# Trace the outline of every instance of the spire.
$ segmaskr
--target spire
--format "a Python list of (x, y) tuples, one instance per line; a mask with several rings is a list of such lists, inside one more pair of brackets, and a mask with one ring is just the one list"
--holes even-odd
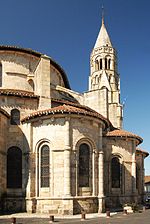
[(100, 31), (98, 35), (98, 37), (95, 44), (94, 48), (98, 48), (103, 46), (107, 46), (112, 47), (111, 41), (107, 32), (106, 27), (105, 29), (104, 18), (104, 11), (102, 6), (102, 23)]

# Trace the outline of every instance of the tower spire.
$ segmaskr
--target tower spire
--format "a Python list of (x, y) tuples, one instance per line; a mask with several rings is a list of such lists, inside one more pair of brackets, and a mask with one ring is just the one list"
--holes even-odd
[(102, 4), (102, 24), (104, 24), (104, 6)]
[(102, 24), (97, 38), (94, 48), (99, 48), (105, 46), (113, 47), (112, 46), (111, 41), (106, 29), (104, 22), (104, 8), (102, 5)]

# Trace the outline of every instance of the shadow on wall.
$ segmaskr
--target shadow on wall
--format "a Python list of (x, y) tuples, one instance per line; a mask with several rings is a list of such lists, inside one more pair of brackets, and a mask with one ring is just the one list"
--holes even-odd
[[(5, 147), (0, 149), (4, 155), (2, 163), (3, 163), (3, 167), (5, 171), (5, 177), (2, 177), (2, 175), (0, 171), (0, 175), (3, 180), (4, 184), (1, 186), (0, 213), (9, 214), (16, 212), (22, 212), (26, 211), (26, 192), (29, 176), (29, 154), (30, 150), (28, 142), (24, 134), (21, 129), (18, 125), (10, 125), (9, 127), (10, 119), (8, 119), (8, 127), (5, 138)], [(7, 131), (10, 129), (11, 127), (11, 131)], [(9, 146), (8, 148), (6, 147)]]
[[(112, 209), (112, 210), (121, 208), (126, 204), (132, 204), (136, 203), (137, 204), (141, 204), (143, 203), (143, 199), (144, 193), (142, 189), (142, 167), (137, 171), (136, 167), (135, 166), (136, 172), (135, 170), (136, 179), (132, 174), (132, 158), (130, 158), (130, 161), (124, 161), (122, 155), (118, 153), (112, 154), (112, 148), (110, 151), (111, 157), (110, 155), (109, 161), (105, 161), (105, 166), (104, 170), (106, 170), (109, 172), (104, 172), (104, 184), (105, 188), (104, 188), (106, 199), (106, 208)], [(116, 143), (116, 147), (120, 145)], [(126, 158), (126, 156), (123, 157)]]

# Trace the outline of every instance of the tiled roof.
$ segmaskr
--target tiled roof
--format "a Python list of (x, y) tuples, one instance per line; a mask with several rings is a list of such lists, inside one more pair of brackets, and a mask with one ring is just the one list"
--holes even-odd
[(136, 151), (141, 153), (145, 154), (146, 157), (150, 154), (146, 151), (142, 149), (138, 148), (136, 148)]
[(35, 95), (34, 92), (31, 92), (22, 90), (12, 89), (0, 89), (0, 95), (10, 95), (17, 96), (26, 97), (37, 98), (40, 96)]
[(130, 132), (120, 129), (116, 129), (112, 131), (111, 131), (106, 134), (106, 136), (111, 137), (126, 137), (135, 138), (141, 143), (143, 140), (141, 137)]
[(15, 51), (26, 53), (31, 54), (35, 56), (40, 57), (42, 54), (29, 48), (25, 48), (16, 46), (4, 45), (0, 45), (0, 50)]
[(102, 120), (106, 125), (108, 127), (110, 124), (109, 120), (108, 120), (102, 116), (102, 115), (98, 113), (93, 110), (89, 109), (88, 108), (77, 104), (78, 105), (69, 105), (63, 104), (65, 105), (60, 105), (56, 107), (48, 109), (36, 111), (30, 114), (22, 119), (22, 122), (24, 122), (28, 120), (36, 117), (48, 115), (53, 114), (75, 114), (88, 116), (97, 118)]
[(145, 176), (145, 183), (149, 183), (150, 181), (150, 176)]
[(80, 103), (76, 103), (69, 101), (61, 99), (56, 99), (52, 98), (52, 102), (57, 102), (62, 105), (65, 105), (63, 104), (68, 105), (69, 105), (79, 108), (85, 109), (95, 113), (100, 114), (98, 113), (94, 110), (87, 106), (79, 104)]
[(73, 99), (74, 100), (66, 99), (61, 99), (51, 98), (51, 101), (55, 103), (55, 102), (61, 104), (75, 105), (76, 105), (80, 106), (81, 104), (77, 102), (77, 101)]

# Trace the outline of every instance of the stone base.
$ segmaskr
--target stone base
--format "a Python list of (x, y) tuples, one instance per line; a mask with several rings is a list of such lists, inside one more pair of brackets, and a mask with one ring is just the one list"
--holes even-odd
[(3, 210), (3, 212), (7, 212), (11, 213), (16, 212), (14, 213), (19, 212), (25, 212), (26, 210), (25, 198), (20, 197), (16, 198), (18, 197), (8, 197), (4, 199)]
[(87, 213), (97, 213), (98, 211), (98, 198), (96, 197), (77, 197), (73, 199), (74, 204), (73, 209), (73, 214), (81, 214), (81, 212), (85, 211)]
[(106, 208), (118, 209), (121, 208), (123, 209), (124, 205), (127, 204), (134, 204), (132, 203), (138, 204), (140, 200), (138, 200), (138, 196), (137, 195), (123, 196), (117, 196), (113, 195), (115, 196), (106, 197)]
[(99, 203), (98, 208), (98, 213), (104, 213), (106, 211), (105, 206), (105, 197), (99, 197), (98, 200)]
[[(71, 198), (67, 199), (38, 199), (32, 200), (34, 199), (28, 199), (26, 200), (27, 208), (27, 212), (31, 213), (35, 213), (35, 212), (39, 213), (50, 214), (55, 215), (53, 214), (66, 215), (73, 215), (73, 199)], [(34, 202), (35, 200), (35, 204)]]
[(57, 214), (61, 215), (65, 215), (82, 214), (80, 213), (84, 211), (87, 213), (94, 213), (98, 212), (98, 198), (96, 197), (71, 197), (69, 198), (61, 198), (41, 199), (39, 198), (35, 199), (26, 199), (27, 212), (32, 213), (38, 212), (39, 213), (51, 214), (53, 215)]

